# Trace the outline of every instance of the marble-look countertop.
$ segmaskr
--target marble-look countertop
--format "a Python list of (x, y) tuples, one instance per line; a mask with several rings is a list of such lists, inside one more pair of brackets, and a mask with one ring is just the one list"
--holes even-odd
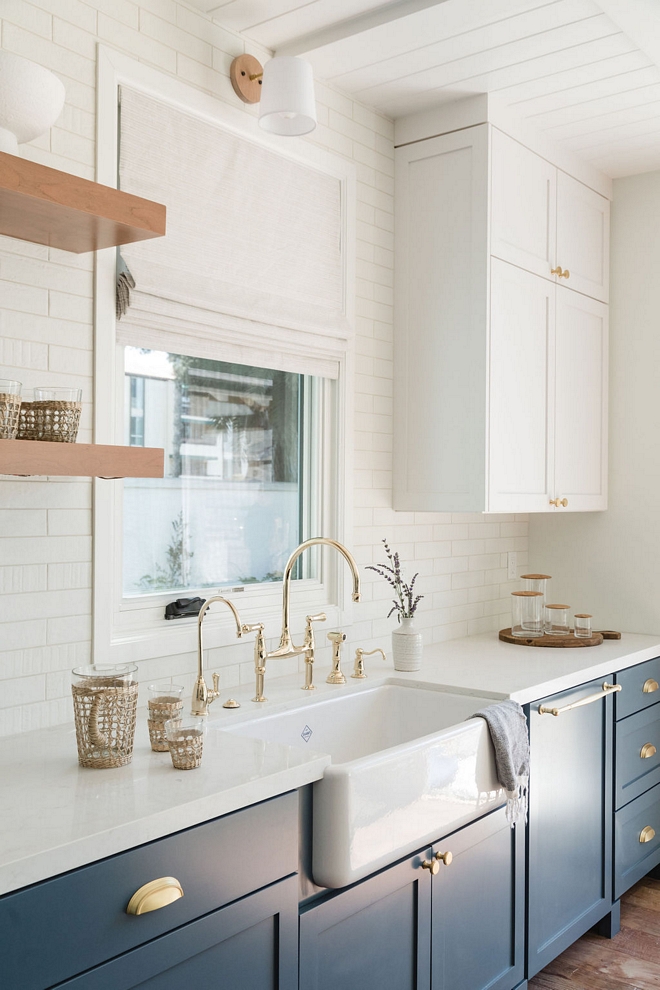
[[(102, 771), (79, 768), (73, 724), (0, 739), (0, 895), (305, 785), (321, 777), (331, 758), (302, 746), (289, 747), (220, 731), (226, 726), (280, 710), (309, 705), (340, 692), (364, 691), (389, 681), (434, 685), (450, 692), (497, 699), (512, 698), (523, 705), (660, 655), (659, 637), (625, 633), (620, 641), (607, 641), (598, 647), (582, 649), (542, 649), (501, 643), (493, 633), (426, 646), (421, 671), (413, 673), (394, 672), (391, 661), (366, 656), (367, 681), (347, 680), (345, 687), (325, 684), (327, 670), (319, 665), (315, 671), (316, 692), (301, 693), (302, 674), (275, 677), (276, 663), (268, 667), (266, 704), (251, 703), (252, 686), (232, 690), (242, 706), (239, 710), (224, 710), (218, 701), (211, 710), (202, 766), (194, 771), (174, 771), (168, 753), (153, 753), (149, 747), (145, 709), (140, 709), (133, 760), (128, 767)], [(351, 650), (344, 650), (344, 666), (349, 674)]]

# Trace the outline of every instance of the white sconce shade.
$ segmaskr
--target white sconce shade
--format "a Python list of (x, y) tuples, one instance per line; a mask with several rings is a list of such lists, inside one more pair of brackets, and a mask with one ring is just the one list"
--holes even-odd
[(317, 124), (313, 74), (311, 65), (306, 61), (296, 57), (283, 56), (273, 58), (265, 64), (263, 72), (263, 83), (260, 102), (259, 125), (268, 132), (288, 136), (300, 136), (313, 131)]
[(65, 90), (61, 81), (49, 70), (27, 59), (6, 51), (0, 51), (0, 151), (18, 156), (18, 145), (32, 140), (48, 130), (60, 115), (65, 100)]

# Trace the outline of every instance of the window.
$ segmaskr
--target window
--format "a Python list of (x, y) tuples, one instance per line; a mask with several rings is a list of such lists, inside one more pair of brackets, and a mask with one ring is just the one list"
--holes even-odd
[(123, 509), (123, 597), (280, 581), (288, 555), (301, 541), (315, 531), (313, 461), (307, 454), (313, 445), (314, 406), (318, 403), (319, 380), (305, 375), (129, 346), (125, 348), (125, 420), (129, 445), (163, 446), (165, 453), (165, 479), (125, 479)]

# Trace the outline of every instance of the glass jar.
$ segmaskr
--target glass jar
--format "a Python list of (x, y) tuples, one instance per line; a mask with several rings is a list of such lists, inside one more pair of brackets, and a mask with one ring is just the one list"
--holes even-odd
[(591, 638), (592, 634), (591, 623), (592, 615), (585, 613), (576, 613), (574, 616), (574, 634), (576, 638)]
[(22, 384), (14, 380), (0, 379), (0, 439), (15, 439), (18, 431)]
[(524, 590), (539, 592), (542, 594), (545, 602), (547, 591), (547, 582), (551, 579), (551, 575), (536, 573), (527, 574), (521, 575), (521, 578), (524, 582)]
[(545, 631), (546, 635), (559, 636), (570, 636), (569, 615), (570, 606), (562, 604), (547, 604), (545, 607)]
[(541, 592), (524, 590), (511, 593), (512, 620), (511, 631), (513, 636), (521, 638), (535, 638), (543, 636), (543, 597)]
[(102, 769), (119, 767), (130, 763), (132, 758), (138, 694), (138, 685), (135, 677), (138, 667), (134, 664), (120, 665), (92, 665), (74, 668), (72, 672), (72, 689), (79, 762), (81, 766)]

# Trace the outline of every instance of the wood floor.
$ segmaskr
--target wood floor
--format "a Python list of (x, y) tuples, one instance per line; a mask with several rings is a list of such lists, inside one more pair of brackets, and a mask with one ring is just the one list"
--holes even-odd
[(646, 877), (627, 892), (621, 900), (621, 932), (611, 940), (589, 933), (579, 940), (545, 969), (529, 982), (529, 990), (660, 990), (660, 881)]

